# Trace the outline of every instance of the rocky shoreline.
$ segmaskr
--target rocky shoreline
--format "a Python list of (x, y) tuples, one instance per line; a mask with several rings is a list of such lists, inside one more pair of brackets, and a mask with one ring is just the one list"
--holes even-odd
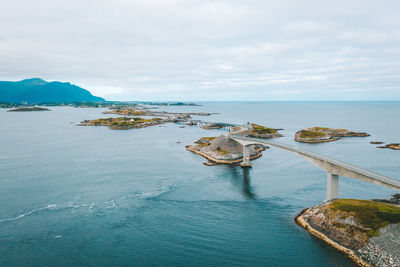
[(310, 211), (310, 209), (306, 209), (296, 216), (295, 221), (296, 223), (305, 229), (311, 234), (317, 238), (320, 239), (333, 247), (347, 255), (350, 258), (357, 264), (360, 266), (365, 267), (372, 267), (372, 265), (371, 265), (355, 254), (354, 251), (343, 246), (328, 237), (328, 236), (312, 227), (305, 219), (304, 216), (306, 214)]
[(336, 200), (329, 203), (325, 203), (303, 210), (295, 219), (296, 223), (305, 229), (311, 234), (327, 243), (347, 255), (360, 266), (400, 266), (400, 251), (399, 247), (400, 241), (400, 206), (381, 202), (362, 200)]

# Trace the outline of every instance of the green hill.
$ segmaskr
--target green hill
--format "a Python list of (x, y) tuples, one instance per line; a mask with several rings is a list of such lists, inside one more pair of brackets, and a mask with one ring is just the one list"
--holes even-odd
[(0, 81), (0, 102), (19, 103), (25, 102), (29, 103), (70, 102), (101, 102), (105, 101), (103, 98), (94, 96), (87, 90), (67, 82), (66, 83), (60, 82), (50, 82), (37, 78), (29, 79), (16, 82), (4, 81)]

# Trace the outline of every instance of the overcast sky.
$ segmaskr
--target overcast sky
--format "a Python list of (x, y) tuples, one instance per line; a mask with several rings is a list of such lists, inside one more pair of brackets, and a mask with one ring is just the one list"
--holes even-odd
[(18, 80), (26, 78), (39, 77), (47, 80), (69, 81), (109, 100), (362, 100), (367, 99), (400, 100), (400, 1), (350, 1), (299, 1), (203, 0), (199, 1), (141, 0), (81, 0), (0, 0), (0, 80)]

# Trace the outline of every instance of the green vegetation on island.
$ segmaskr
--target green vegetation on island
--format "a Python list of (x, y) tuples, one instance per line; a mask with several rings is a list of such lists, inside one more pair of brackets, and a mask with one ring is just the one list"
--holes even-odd
[(298, 133), (300, 133), (300, 137), (303, 138), (316, 138), (325, 137), (326, 135), (327, 134), (322, 132), (316, 131), (310, 131), (306, 130), (302, 130)]
[(164, 119), (158, 118), (147, 119), (138, 117), (121, 117), (113, 118), (109, 117), (111, 118), (103, 118), (92, 120), (87, 120), (83, 121), (78, 125), (83, 126), (106, 126), (110, 128), (108, 129), (124, 129), (143, 128), (160, 124), (167, 122)]
[(362, 137), (369, 136), (369, 134), (364, 132), (356, 132), (345, 129), (335, 129), (324, 127), (313, 127), (309, 128), (303, 129), (295, 133), (295, 140), (299, 142), (312, 143), (328, 142), (335, 141), (341, 139), (338, 137)]
[(265, 138), (272, 138), (281, 137), (285, 136), (278, 132), (280, 129), (272, 128), (253, 123), (248, 123), (240, 126), (236, 126), (232, 128), (232, 132), (236, 135), (244, 136), (248, 137)]
[(384, 227), (392, 223), (400, 223), (400, 207), (395, 205), (368, 200), (344, 199), (339, 199), (334, 201), (330, 204), (332, 209), (334, 210), (346, 212), (353, 215), (355, 219), (359, 221), (364, 228), (371, 228), (367, 232), (369, 236), (379, 236), (379, 229)]
[(251, 124), (252, 126), (252, 132), (259, 134), (273, 134), (277, 133), (277, 129), (267, 127), (256, 124)]

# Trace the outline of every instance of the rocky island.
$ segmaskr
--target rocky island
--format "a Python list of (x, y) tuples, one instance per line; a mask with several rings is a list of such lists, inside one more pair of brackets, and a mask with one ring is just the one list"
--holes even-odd
[[(235, 164), (243, 161), (243, 148), (241, 144), (229, 138), (229, 134), (227, 135), (222, 135), (218, 137), (205, 137), (201, 138), (192, 145), (186, 145), (187, 150), (200, 155), (208, 159), (211, 163), (226, 164)], [(270, 128), (254, 124), (249, 124), (249, 123), (242, 126), (237, 126), (232, 129), (231, 134), (239, 135), (243, 136), (265, 138), (282, 137), (283, 135), (279, 133), (277, 129)], [(269, 147), (258, 144), (249, 145), (250, 157), (251, 160), (258, 158), (262, 156), (262, 151)], [(210, 163), (206, 163), (206, 165), (211, 165)]]
[(387, 148), (395, 150), (400, 150), (400, 143), (391, 143), (389, 144), (388, 144), (384, 146), (378, 146), (378, 148)]
[[(242, 157), (242, 145), (235, 141), (224, 135), (217, 137), (203, 137), (196, 141), (194, 145), (190, 145), (186, 146), (187, 150), (200, 155), (204, 157), (210, 161), (210, 162), (222, 164), (232, 164), (239, 163), (243, 160)], [(261, 150), (262, 152), (267, 147), (260, 145), (250, 145), (250, 158), (255, 159), (262, 156)]]
[(278, 131), (282, 129), (271, 128), (252, 123), (248, 123), (242, 126), (235, 127), (232, 129), (232, 133), (239, 135), (248, 137), (265, 138), (269, 138), (284, 137), (284, 135), (280, 134)]
[[(109, 118), (103, 118), (92, 120), (85, 120), (78, 124), (78, 126), (106, 126), (110, 129), (125, 129), (142, 128), (155, 125), (167, 123), (167, 122), (184, 123), (187, 125), (197, 125), (197, 121), (193, 121), (191, 115), (208, 116), (212, 113), (206, 113), (202, 112), (198, 113), (175, 113), (160, 111), (152, 111), (148, 109), (138, 105), (134, 104), (134, 106), (111, 106), (108, 111), (102, 113), (105, 114), (112, 114), (123, 115), (123, 117)], [(136, 117), (138, 116), (144, 116), (142, 117)], [(183, 128), (184, 126), (179, 127)], [(147, 118), (152, 117), (154, 118)]]
[(50, 110), (46, 108), (36, 107), (19, 107), (21, 108), (17, 108), (6, 111), (9, 112), (24, 112), (41, 111), (50, 111)]
[(335, 129), (323, 127), (314, 127), (308, 128), (296, 132), (295, 137), (295, 141), (299, 142), (310, 143), (314, 143), (329, 142), (338, 140), (342, 137), (363, 137), (370, 136), (368, 133), (351, 131), (346, 129)]
[(81, 122), (78, 126), (106, 126), (110, 129), (115, 130), (123, 130), (137, 128), (144, 128), (150, 126), (159, 125), (171, 121), (167, 119), (158, 118), (146, 119), (138, 117), (118, 117), (116, 118), (103, 118), (92, 120), (85, 120)]
[(312, 234), (345, 253), (356, 262), (359, 266), (400, 266), (400, 203), (395, 194), (395, 198), (390, 201), (343, 199), (339, 199), (304, 210), (296, 217), (296, 222)]

